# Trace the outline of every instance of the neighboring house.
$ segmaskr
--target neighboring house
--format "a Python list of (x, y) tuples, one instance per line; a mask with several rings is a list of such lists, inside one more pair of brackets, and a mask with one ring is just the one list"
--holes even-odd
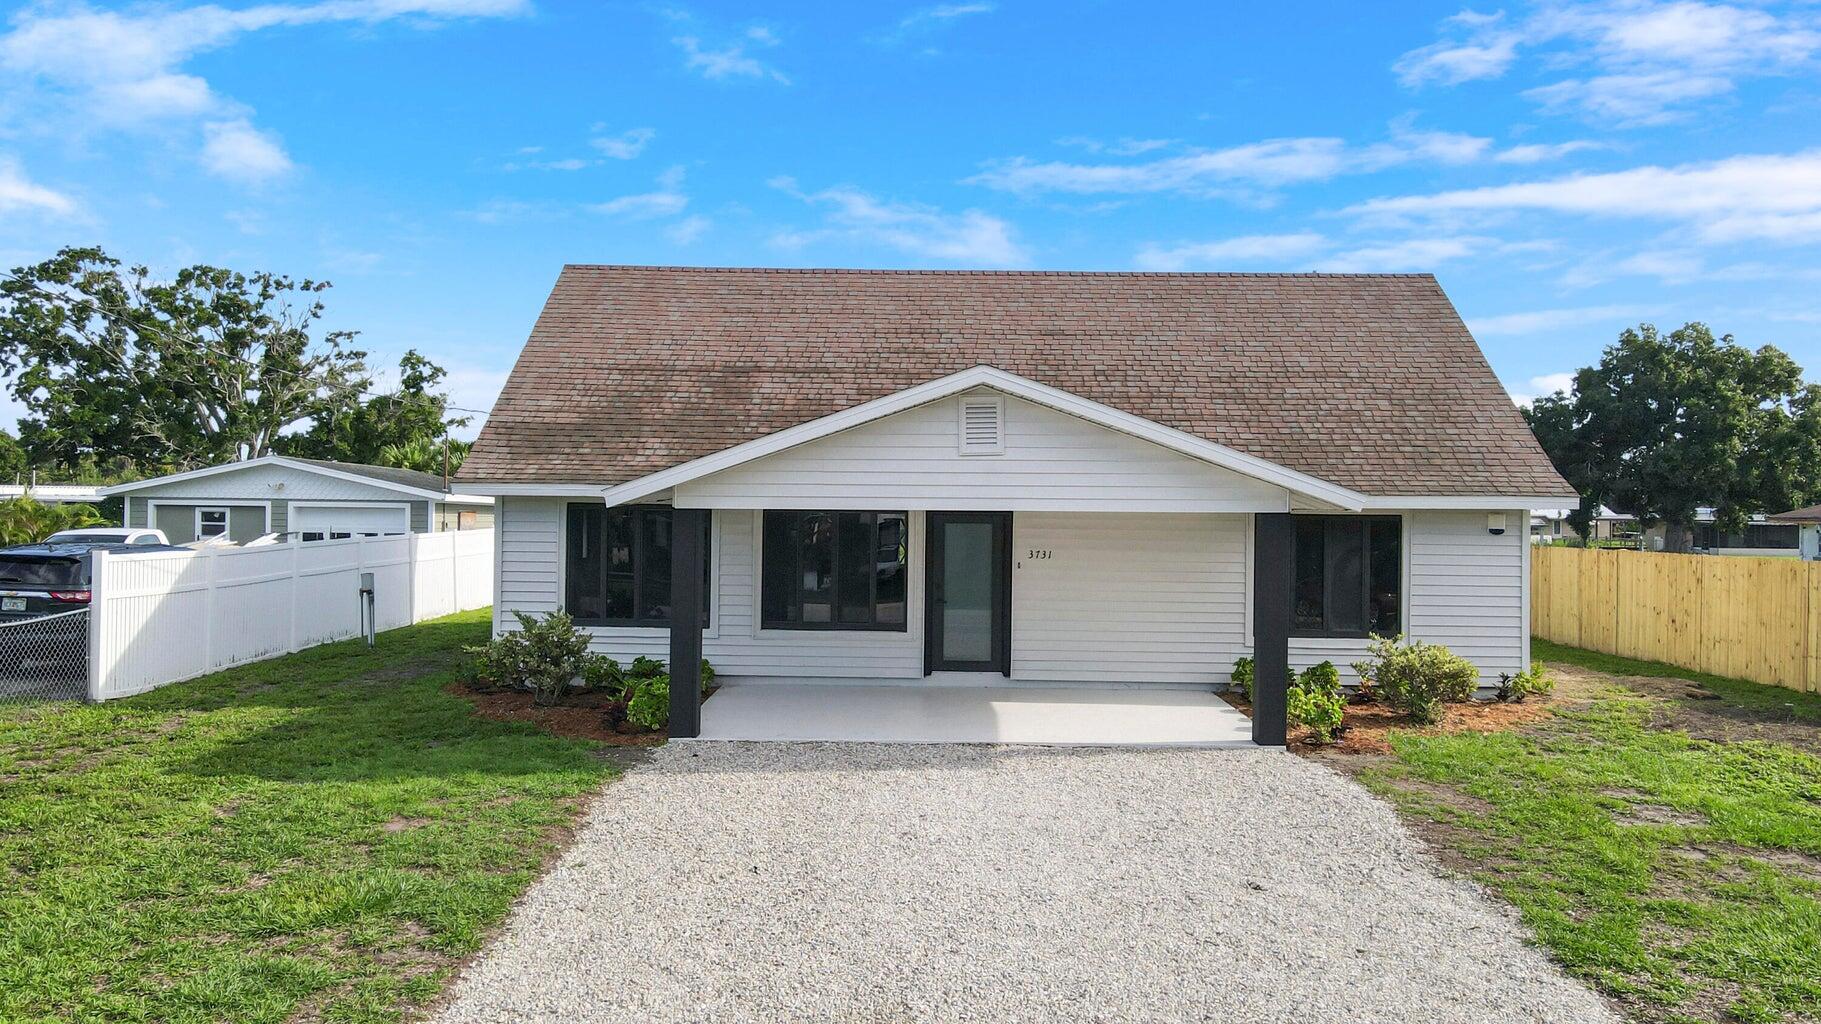
[(1800, 557), (1806, 560), (1821, 560), (1821, 504), (1767, 516), (1767, 523), (1794, 527), (1798, 532), (1798, 552)]
[(440, 476), (403, 469), (279, 456), (266, 457), (106, 487), (104, 495), (125, 497), (125, 526), (159, 528), (177, 545), (222, 536), (240, 544), (270, 533), (310, 541), (355, 536), (488, 528), (492, 527), (493, 498), (451, 492)]
[[(462, 489), (499, 497), (495, 630), (513, 628), (511, 613), (568, 610), (614, 658), (669, 657), (676, 681), (690, 678), (700, 649), (724, 680), (1223, 687), (1237, 657), (1257, 655), (1260, 742), (1282, 742), (1282, 670), (1331, 659), (1347, 676), (1373, 632), (1441, 641), (1475, 663), (1485, 684), (1528, 665), (1528, 512), (1574, 502), (1432, 276), (807, 271), (569, 266), (564, 270), (458, 480)], [(673, 735), (695, 735), (694, 686), (673, 682)]]
[[(1637, 519), (1633, 516), (1617, 512), (1605, 506), (1600, 506), (1590, 524), (1591, 540), (1600, 541), (1629, 540), (1636, 542), (1641, 533)], [(1574, 509), (1550, 509), (1534, 512), (1530, 518), (1532, 538), (1540, 542), (1559, 540), (1578, 540), (1579, 536), (1569, 519)]]
[(21, 497), (29, 497), (43, 504), (97, 503), (103, 499), (102, 488), (98, 485), (58, 484), (11, 484), (0, 486), (0, 500), (9, 500)]
[[(1720, 555), (1774, 557), (1795, 557), (1799, 555), (1799, 528), (1797, 523), (1757, 514), (1750, 516), (1747, 525), (1740, 531), (1722, 531), (1716, 523), (1715, 509), (1701, 506), (1696, 512), (1691, 548), (1694, 552)], [(1644, 530), (1646, 550), (1661, 551), (1665, 548), (1665, 528), (1660, 524)]]

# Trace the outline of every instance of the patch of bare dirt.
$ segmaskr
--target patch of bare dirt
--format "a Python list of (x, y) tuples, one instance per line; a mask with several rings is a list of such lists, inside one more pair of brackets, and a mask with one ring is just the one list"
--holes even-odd
[(1614, 675), (1567, 664), (1551, 663), (1548, 668), (1558, 683), (1557, 698), (1590, 699), (1619, 690), (1653, 701), (1647, 725), (1655, 730), (1684, 732), (1694, 738), (1719, 743), (1754, 741), (1781, 743), (1813, 753), (1821, 753), (1821, 727), (1780, 706), (1747, 706), (1732, 702), (1697, 681), (1672, 677)]
[(537, 705), (532, 694), (526, 691), (479, 691), (461, 682), (447, 687), (449, 692), (470, 702), (479, 716), (497, 721), (528, 723), (554, 735), (590, 740), (615, 746), (648, 747), (661, 745), (668, 739), (665, 732), (644, 732), (624, 723), (617, 727), (611, 723), (607, 708), (615, 702), (604, 692), (588, 691), (566, 697), (563, 703), (552, 707)]

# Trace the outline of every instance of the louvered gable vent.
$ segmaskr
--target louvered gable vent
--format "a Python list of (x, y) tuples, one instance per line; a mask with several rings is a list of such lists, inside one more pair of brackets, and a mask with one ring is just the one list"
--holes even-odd
[(964, 456), (1000, 455), (1005, 453), (1004, 421), (1004, 399), (997, 397), (962, 397), (959, 403), (959, 453)]

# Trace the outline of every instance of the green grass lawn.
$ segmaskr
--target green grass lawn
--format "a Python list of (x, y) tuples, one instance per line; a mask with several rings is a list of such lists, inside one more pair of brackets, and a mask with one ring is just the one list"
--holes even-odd
[(466, 703), (442, 691), (456, 677), (462, 646), (485, 640), (489, 613), (480, 610), (382, 634), (373, 651), (356, 641), (329, 645), (103, 705), (0, 706), (0, 1021), (385, 1021), (433, 996), (463, 954), (473, 952), (554, 850), (588, 794), (613, 772), (592, 745), (475, 718)]
[(1570, 702), (1545, 722), (1516, 732), (1424, 736), (1394, 733), (1393, 755), (1358, 771), (1367, 784), (1395, 800), (1450, 862), (1504, 895), (1566, 967), (1620, 1001), (1635, 1019), (1651, 1021), (1821, 1021), (1821, 757), (1789, 742), (1699, 740), (1675, 723), (1759, 717), (1802, 730), (1821, 723), (1821, 698), (1538, 642), (1535, 657), (1612, 674), (1693, 679), (1717, 696), (1685, 701), (1605, 686)]

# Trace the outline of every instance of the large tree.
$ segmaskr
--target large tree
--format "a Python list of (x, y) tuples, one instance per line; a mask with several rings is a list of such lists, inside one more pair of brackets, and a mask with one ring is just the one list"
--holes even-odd
[(1740, 529), (1752, 513), (1781, 511), (1807, 502), (1821, 483), (1821, 390), (1803, 383), (1801, 368), (1785, 353), (1769, 345), (1752, 350), (1736, 344), (1730, 335), (1716, 338), (1705, 324), (1690, 323), (1663, 336), (1649, 323), (1623, 332), (1598, 365), (1577, 372), (1572, 392), (1541, 397), (1524, 412), (1538, 439), (1567, 480), (1582, 494), (1582, 504), (1570, 520), (1585, 535), (1590, 514), (1602, 504), (1639, 517), (1646, 524), (1664, 523), (1668, 550), (1688, 550), (1697, 507), (1711, 506), (1722, 529)]
[[(316, 417), (308, 430), (279, 438), (275, 447), (280, 454), (361, 463), (389, 465), (400, 464), (387, 450), (425, 450), (443, 445), (451, 430), (467, 425), (469, 418), (449, 416), (447, 394), (437, 389), (446, 380), (446, 371), (413, 349), (400, 358), (398, 388), (387, 393), (340, 406), (332, 412)], [(435, 471), (441, 472), (440, 455)], [(413, 463), (404, 468), (423, 468)]]
[(36, 462), (74, 467), (87, 459), (126, 459), (142, 467), (188, 468), (269, 454), (282, 434), (305, 421), (337, 415), (370, 386), (362, 352), (351, 347), (352, 332), (321, 330), (323, 282), (196, 265), (161, 280), (141, 265), (127, 268), (98, 248), (68, 248), (42, 263), (0, 276), (0, 372), (28, 413), (21, 421), (21, 440)]

